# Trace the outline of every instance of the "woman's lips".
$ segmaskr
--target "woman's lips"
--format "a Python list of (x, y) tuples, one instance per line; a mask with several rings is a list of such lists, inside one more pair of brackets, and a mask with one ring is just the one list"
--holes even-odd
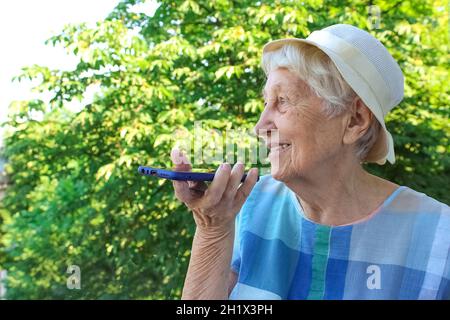
[(271, 146), (270, 149), (269, 156), (276, 153), (280, 154), (285, 152), (291, 148), (291, 144), (279, 144), (277, 145)]

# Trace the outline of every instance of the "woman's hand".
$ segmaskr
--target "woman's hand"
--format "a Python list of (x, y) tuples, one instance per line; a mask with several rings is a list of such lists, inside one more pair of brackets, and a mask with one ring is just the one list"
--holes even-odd
[[(183, 181), (173, 181), (176, 197), (192, 210), (195, 221), (198, 228), (205, 231), (211, 231), (215, 233), (218, 231), (228, 231), (234, 227), (234, 219), (246, 200), (257, 180), (258, 172), (256, 168), (251, 169), (248, 173), (244, 183), (241, 184), (241, 180), (244, 173), (244, 165), (241, 163), (236, 163), (232, 170), (229, 164), (224, 163), (217, 169), (214, 179), (209, 187), (203, 182)], [(189, 161), (183, 153), (177, 149), (173, 149), (171, 153), (171, 158), (175, 165), (174, 170), (179, 171), (191, 171), (192, 167)]]

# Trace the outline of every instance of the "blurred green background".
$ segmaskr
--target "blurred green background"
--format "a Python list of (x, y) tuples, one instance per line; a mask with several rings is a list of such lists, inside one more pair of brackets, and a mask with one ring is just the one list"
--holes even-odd
[[(51, 93), (53, 98), (48, 104), (40, 100), (11, 102), (2, 156), (8, 161), (5, 167), (8, 184), (0, 208), (0, 269), (8, 270), (7, 299), (176, 299), (180, 297), (195, 224), (184, 206), (175, 200), (170, 182), (138, 176), (136, 169), (139, 164), (170, 167), (169, 153), (176, 129), (192, 130), (195, 121), (202, 120), (207, 129), (252, 128), (264, 106), (260, 92), (266, 80), (259, 66), (262, 46), (272, 39), (288, 37), (305, 37), (312, 31), (336, 23), (348, 23), (369, 31), (384, 43), (399, 63), (405, 75), (405, 99), (388, 116), (387, 125), (394, 137), (397, 160), (395, 165), (368, 165), (367, 170), (400, 184), (405, 185), (449, 204), (450, 154), (448, 27), (448, 3), (444, 1), (418, 0), (412, 1), (228, 1), (162, 1), (154, 16), (132, 13), (129, 7), (142, 1), (127, 0), (120, 3), (106, 19), (92, 29), (84, 24), (70, 25), (48, 41), (48, 45), (65, 47), (80, 59), (74, 70), (54, 70), (38, 65), (26, 66), (17, 79), (34, 79), (38, 90)], [(65, 107), (72, 99), (80, 99), (88, 86), (95, 84), (101, 88), (94, 101), (76, 114)], [(68, 265), (78, 265), (81, 269), (81, 290), (69, 290), (66, 286)], [(375, 10), (368, 8), (375, 4), (380, 10), (379, 19)]]

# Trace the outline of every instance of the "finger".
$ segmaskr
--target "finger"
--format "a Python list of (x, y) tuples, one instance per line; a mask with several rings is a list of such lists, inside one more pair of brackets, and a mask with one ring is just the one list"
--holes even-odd
[(228, 183), (231, 171), (231, 166), (227, 163), (223, 163), (216, 172), (213, 180), (211, 184), (205, 193), (204, 203), (206, 207), (211, 207), (215, 205), (219, 202), (222, 197)]
[(189, 160), (183, 152), (177, 148), (173, 148), (171, 152), (171, 159), (175, 166), (174, 165), (174, 170), (177, 171), (191, 171), (192, 167), (190, 162)]
[[(172, 182), (175, 192), (176, 197), (181, 201), (187, 204), (192, 203), (195, 196), (195, 192), (190, 192), (189, 185), (187, 181), (180, 181), (174, 180)], [(177, 148), (173, 148), (171, 152), (171, 158), (175, 166), (172, 168), (176, 171), (191, 171), (191, 165), (189, 161), (182, 151)]]
[(188, 183), (189, 189), (198, 191), (202, 191), (204, 192), (208, 188), (205, 182), (201, 181), (188, 181)]
[(238, 188), (241, 182), (242, 178), (244, 174), (244, 166), (241, 162), (237, 162), (234, 166), (231, 172), (229, 181), (224, 193), (224, 197), (229, 200), (234, 198), (236, 194)]
[(235, 199), (236, 203), (239, 207), (243, 205), (256, 183), (258, 179), (258, 172), (257, 168), (252, 168), (248, 173), (246, 178), (244, 182), (238, 189), (236, 193)]
[(193, 195), (191, 191), (187, 182), (188, 181), (179, 181), (173, 180), (172, 182), (175, 192), (175, 196), (181, 201), (187, 203), (191, 203), (193, 199), (192, 200)]

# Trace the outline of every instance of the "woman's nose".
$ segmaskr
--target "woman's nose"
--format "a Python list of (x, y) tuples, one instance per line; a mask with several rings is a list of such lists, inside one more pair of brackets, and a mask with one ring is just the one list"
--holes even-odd
[(273, 116), (268, 108), (264, 109), (257, 123), (254, 128), (254, 133), (258, 136), (259, 136), (265, 132), (276, 128), (273, 121)]

